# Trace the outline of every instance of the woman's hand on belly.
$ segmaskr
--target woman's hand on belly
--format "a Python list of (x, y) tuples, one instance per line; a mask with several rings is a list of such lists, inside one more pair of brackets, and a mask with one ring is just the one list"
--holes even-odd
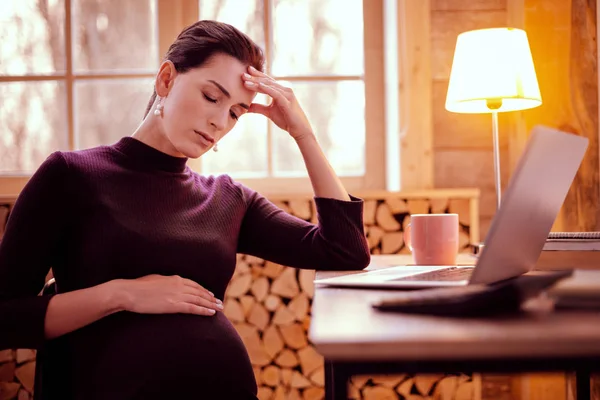
[(178, 276), (166, 276), (154, 274), (135, 279), (119, 279), (108, 282), (122, 302), (122, 309), (132, 312), (146, 314), (186, 313), (209, 316), (214, 315), (216, 311), (223, 309), (222, 301), (215, 298), (213, 294), (194, 281)]

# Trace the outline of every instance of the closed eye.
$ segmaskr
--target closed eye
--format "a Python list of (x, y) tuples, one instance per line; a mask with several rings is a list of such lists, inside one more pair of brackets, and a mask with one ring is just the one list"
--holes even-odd
[[(217, 103), (217, 99), (212, 98), (207, 95), (203, 93), (203, 95), (207, 101), (211, 102), (212, 103)], [(230, 111), (230, 114), (231, 118), (237, 121), (240, 118), (232, 111)]]
[(206, 100), (212, 103), (217, 103), (217, 100), (208, 96), (209, 95), (203, 94)]

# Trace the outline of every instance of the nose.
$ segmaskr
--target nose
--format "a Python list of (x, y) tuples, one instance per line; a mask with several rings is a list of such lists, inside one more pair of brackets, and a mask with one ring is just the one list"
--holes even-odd
[(214, 113), (210, 119), (210, 123), (217, 131), (221, 131), (225, 129), (227, 125), (228, 111), (226, 110), (224, 111), (218, 111)]

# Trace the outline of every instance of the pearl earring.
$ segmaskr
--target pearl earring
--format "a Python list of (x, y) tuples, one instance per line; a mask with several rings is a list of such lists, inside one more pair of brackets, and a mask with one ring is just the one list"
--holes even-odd
[(212, 149), (214, 152), (218, 152), (218, 147), (217, 143), (215, 143)]
[(160, 103), (158, 103), (155, 110), (154, 111), (154, 115), (159, 116), (163, 115), (162, 114), (163, 105)]

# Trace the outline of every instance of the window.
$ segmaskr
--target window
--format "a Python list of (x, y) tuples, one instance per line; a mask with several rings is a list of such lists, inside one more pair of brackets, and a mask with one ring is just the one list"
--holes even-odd
[(146, 104), (152, 92), (152, 82), (158, 66), (157, 9), (155, 0), (131, 0), (120, 2), (109, 2), (98, 0), (3, 0), (0, 4), (0, 99), (0, 168), (2, 191), (11, 194), (17, 193), (27, 178), (52, 151), (85, 148), (113, 142), (131, 133), (142, 120)]
[[(382, 36), (382, 1), (344, 0), (299, 1), (295, 0), (199, 0), (199, 15), (201, 19), (214, 19), (230, 23), (249, 35), (263, 47), (267, 56), (266, 73), (286, 85), (292, 87), (311, 124), (328, 159), (349, 190), (384, 187), (384, 154), (378, 152), (384, 137), (384, 126), (372, 111), (376, 107), (382, 110), (384, 98), (383, 89), (376, 91), (376, 85), (383, 80), (383, 44), (378, 48), (372, 43)], [(300, 153), (291, 137), (261, 116), (245, 115), (231, 133), (220, 142), (220, 152), (208, 154), (201, 159), (198, 167), (205, 173), (228, 173), (251, 186), (270, 192), (310, 190), (305, 167)], [(265, 103), (267, 99), (259, 98), (255, 101)]]
[[(193, 15), (229, 22), (246, 32), (267, 51), (267, 73), (293, 87), (328, 157), (349, 190), (384, 187), (383, 65), (382, 0), (330, 0), (324, 1), (270, 0), (144, 0), (111, 1), (95, 0), (1, 0), (0, 5), (0, 184), (0, 192), (16, 195), (30, 175), (52, 151), (78, 149), (113, 143), (121, 137), (130, 135), (141, 121), (152, 90), (153, 81), (161, 56), (179, 31), (197, 19)], [(226, 173), (266, 193), (287, 191), (302, 192), (311, 190), (298, 149), (290, 137), (259, 115), (246, 115), (221, 144), (219, 153), (210, 152), (199, 160), (190, 160), (190, 166), (203, 173)]]

